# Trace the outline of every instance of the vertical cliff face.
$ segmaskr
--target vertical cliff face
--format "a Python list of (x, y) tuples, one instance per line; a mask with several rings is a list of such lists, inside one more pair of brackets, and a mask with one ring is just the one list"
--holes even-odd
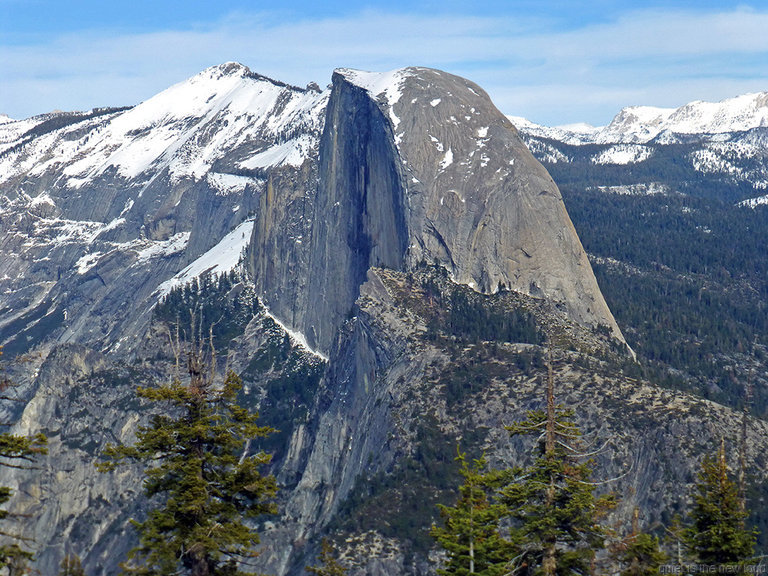
[(337, 72), (333, 78), (333, 88), (326, 116), (325, 130), (320, 144), (318, 193), (314, 206), (311, 264), (308, 287), (310, 303), (305, 328), (309, 341), (324, 349), (329, 349), (339, 325), (349, 312), (366, 277), (367, 270), (373, 266), (401, 269), (404, 264), (408, 233), (403, 205), (405, 198), (401, 172), (390, 124), (366, 91), (349, 83)]
[(373, 265), (403, 269), (408, 242), (402, 169), (390, 123), (376, 103), (365, 90), (348, 82), (341, 74), (336, 73), (325, 114), (324, 128), (316, 157), (307, 160), (301, 170), (273, 171), (259, 205), (259, 212), (249, 251), (249, 265), (260, 295), (275, 315), (305, 336), (310, 346), (328, 354), (338, 329), (357, 298), (368, 269)]
[(316, 156), (305, 161), (299, 169), (287, 168), (270, 171), (263, 191), (260, 196), (251, 238), (247, 248), (247, 263), (259, 296), (275, 316), (292, 328), (303, 331), (309, 305), (309, 279), (312, 227), (318, 177)]

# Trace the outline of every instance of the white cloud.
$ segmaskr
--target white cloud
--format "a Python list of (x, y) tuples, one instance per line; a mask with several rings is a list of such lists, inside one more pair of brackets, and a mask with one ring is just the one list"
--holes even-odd
[(381, 71), (407, 65), (428, 65), (466, 76), (485, 88), (502, 111), (547, 123), (580, 121), (606, 122), (622, 106), (631, 104), (678, 105), (693, 99), (719, 99), (747, 91), (768, 90), (768, 72), (764, 65), (768, 51), (768, 12), (741, 10), (713, 13), (653, 10), (628, 13), (611, 22), (558, 32), (542, 20), (487, 17), (405, 15), (370, 11), (343, 18), (285, 22), (265, 14), (235, 14), (209, 26), (186, 31), (115, 35), (106, 32), (61, 36), (39, 45), (0, 46), (0, 111), (18, 117), (57, 108), (72, 109), (136, 103), (210, 65), (230, 60), (238, 60), (260, 73), (302, 86), (310, 81), (328, 84), (332, 68), (342, 66)]

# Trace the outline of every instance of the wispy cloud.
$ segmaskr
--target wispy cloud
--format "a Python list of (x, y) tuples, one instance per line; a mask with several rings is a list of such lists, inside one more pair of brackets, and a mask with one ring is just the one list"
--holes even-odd
[(116, 35), (105, 32), (58, 36), (38, 45), (0, 46), (0, 111), (18, 117), (60, 108), (72, 109), (136, 103), (210, 65), (229, 60), (241, 61), (257, 71), (295, 84), (328, 83), (332, 68), (342, 66), (381, 70), (416, 64), (436, 67), (468, 77), (487, 89), (501, 110), (546, 123), (579, 121), (605, 122), (624, 104), (678, 105), (693, 99), (718, 99), (748, 91), (768, 90), (768, 34), (768, 12), (743, 9), (724, 12), (657, 10), (628, 12), (609, 22), (567, 30), (549, 25), (545, 20), (531, 18), (397, 14), (371, 10), (347, 17), (286, 22), (272, 14), (236, 13), (216, 23), (188, 30)]

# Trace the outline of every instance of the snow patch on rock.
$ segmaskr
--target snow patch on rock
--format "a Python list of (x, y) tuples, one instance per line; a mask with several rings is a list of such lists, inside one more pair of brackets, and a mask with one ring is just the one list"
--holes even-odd
[(764, 205), (768, 205), (768, 195), (748, 199), (737, 203), (737, 206), (742, 207), (746, 207), (754, 209), (758, 206)]
[(445, 154), (444, 158), (440, 162), (439, 166), (441, 170), (444, 170), (453, 163), (454, 158), (453, 153), (450, 147)]
[(399, 69), (381, 73), (369, 72), (343, 68), (335, 70), (351, 83), (364, 89), (376, 100), (383, 103), (387, 106), (389, 118), (394, 131), (397, 135), (400, 121), (394, 110), (394, 106), (398, 103), (402, 95), (402, 86), (405, 80), (414, 75), (414, 70), (409, 68)]
[[(184, 285), (192, 280), (205, 274), (220, 274), (231, 271), (239, 264), (243, 251), (250, 240), (254, 224), (254, 220), (246, 220), (229, 233), (215, 246), (203, 254), (173, 277), (159, 285), (155, 292), (159, 300), (170, 292), (173, 288)], [(187, 237), (188, 241), (189, 233), (185, 233)]]

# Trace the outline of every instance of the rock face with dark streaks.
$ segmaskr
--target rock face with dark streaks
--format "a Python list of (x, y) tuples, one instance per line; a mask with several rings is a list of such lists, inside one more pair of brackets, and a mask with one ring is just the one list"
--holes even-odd
[[(622, 336), (601, 294), (556, 185), (523, 144), (509, 120), (497, 110), (481, 88), (462, 78), (426, 68), (410, 68), (380, 75), (343, 69), (335, 71), (319, 148), (316, 188), (307, 180), (306, 196), (314, 198), (310, 224), (301, 229), (300, 240), (294, 234), (282, 235), (282, 240), (301, 244), (283, 249), (273, 230), (296, 229), (288, 220), (295, 192), (291, 185), (269, 188), (266, 200), (261, 203), (263, 225), (255, 227), (249, 262), (257, 285), (271, 309), (324, 354), (330, 350), (341, 321), (347, 317), (371, 265), (406, 270), (422, 262), (441, 264), (457, 282), (487, 294), (504, 287), (548, 299), (565, 307), (574, 320), (585, 325), (606, 325), (619, 340)], [(281, 273), (269, 273), (277, 266), (296, 259), (306, 262), (307, 269), (291, 268), (292, 277), (309, 280), (294, 285), (284, 267)]]

